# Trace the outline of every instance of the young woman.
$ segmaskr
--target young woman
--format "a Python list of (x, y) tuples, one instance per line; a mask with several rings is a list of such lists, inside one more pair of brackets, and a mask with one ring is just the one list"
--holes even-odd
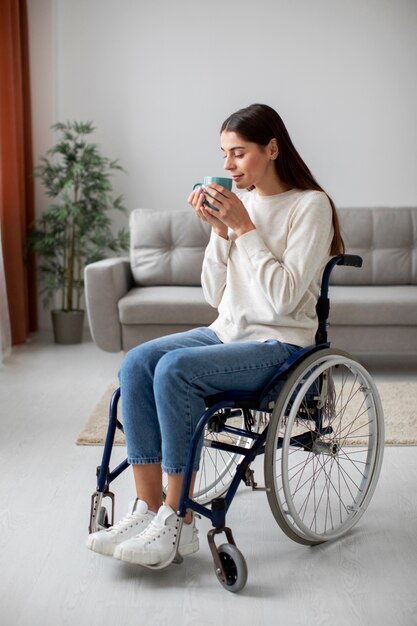
[[(234, 113), (222, 124), (220, 138), (225, 168), (233, 178), (237, 194), (216, 184), (192, 192), (188, 200), (198, 218), (210, 224), (212, 229), (203, 264), (202, 284), (206, 300), (219, 311), (213, 325), (152, 340), (133, 349), (125, 357), (120, 373), (122, 409), (129, 461), (133, 469), (137, 497), (127, 515), (110, 529), (89, 535), (87, 544), (90, 549), (133, 563), (156, 564), (170, 556), (178, 527), (177, 511), (189, 445), (196, 425), (205, 408), (205, 397), (226, 390), (258, 390), (265, 386), (278, 366), (300, 347), (313, 344), (317, 326), (316, 307), (322, 271), (330, 255), (343, 253), (343, 246), (336, 211), (332, 201), (318, 184), (296, 150), (279, 115), (267, 105), (255, 104)], [(193, 515), (188, 511), (182, 529), (179, 551), (184, 556), (199, 550), (198, 536)], [(168, 474), (167, 498), (162, 502), (162, 471)], [(206, 205), (207, 193), (214, 209)]]

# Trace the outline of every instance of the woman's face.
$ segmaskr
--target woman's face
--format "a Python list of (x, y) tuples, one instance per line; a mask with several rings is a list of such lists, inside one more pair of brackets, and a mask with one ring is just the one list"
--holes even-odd
[(277, 145), (275, 139), (271, 140), (270, 144), (264, 147), (252, 142), (248, 142), (241, 138), (236, 132), (230, 131), (223, 131), (221, 134), (221, 148), (224, 154), (225, 163), (223, 169), (229, 171), (236, 185), (237, 189), (243, 189), (255, 186), (262, 189), (263, 184), (269, 179), (276, 176), (274, 161), (278, 153)]

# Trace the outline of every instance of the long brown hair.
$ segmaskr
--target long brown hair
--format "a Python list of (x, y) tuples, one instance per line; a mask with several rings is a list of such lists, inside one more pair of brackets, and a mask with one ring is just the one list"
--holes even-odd
[(275, 110), (265, 104), (253, 104), (230, 115), (223, 123), (220, 132), (227, 131), (234, 131), (247, 141), (262, 146), (267, 146), (273, 137), (277, 140), (279, 151), (275, 164), (278, 175), (282, 183), (290, 188), (323, 191), (328, 197), (332, 210), (334, 233), (330, 251), (331, 255), (343, 254), (345, 249), (343, 240), (341, 235), (338, 217), (335, 205), (333, 201), (317, 182), (309, 169), (297, 151), (281, 118)]

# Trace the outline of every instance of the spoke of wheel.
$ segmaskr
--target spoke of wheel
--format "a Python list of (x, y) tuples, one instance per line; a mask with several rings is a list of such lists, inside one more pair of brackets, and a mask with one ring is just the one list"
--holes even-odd
[[(329, 486), (331, 486), (339, 501), (347, 511), (347, 509), (344, 503), (340, 493), (335, 486), (332, 479), (326, 474), (328, 477)], [(319, 463), (321, 462), (319, 461), (318, 461)]]
[[(356, 483), (353, 479), (342, 466), (338, 461), (338, 466), (340, 475), (344, 482), (353, 502), (356, 502), (356, 499), (352, 493), (352, 492), (346, 479), (346, 476), (356, 488), (359, 493), (360, 491), (360, 486), (356, 484)], [(364, 473), (361, 477), (365, 477)]]
[[(319, 509), (323, 496), (326, 490), (328, 497), (326, 507), (326, 521), (327, 519), (327, 512), (329, 504), (330, 499), (329, 494), (330, 496), (330, 486), (331, 480), (330, 482), (331, 467), (329, 474), (326, 470), (326, 466), (329, 462), (332, 466), (332, 459), (326, 460), (324, 464), (321, 463), (319, 458), (317, 458), (317, 465), (321, 465), (321, 471), (326, 477), (322, 490), (319, 501), (315, 509), (315, 513), (314, 518), (317, 518), (317, 513)], [(327, 521), (326, 523), (326, 529), (327, 527)], [(311, 529), (312, 524), (309, 528)], [(331, 515), (331, 510), (330, 513)]]
[[(314, 502), (316, 502), (316, 482), (318, 481), (319, 477), (323, 470), (323, 466), (318, 472), (316, 466), (319, 464), (314, 454), (311, 462), (313, 469), (313, 475), (314, 479), (311, 483), (311, 485), (304, 500), (299, 507), (297, 513), (300, 516), (302, 510), (304, 509), (303, 515), (305, 515), (307, 506), (310, 499), (311, 494), (314, 493)], [(292, 492), (292, 496), (296, 496), (296, 492)], [(316, 511), (316, 504), (313, 505)], [(308, 479), (302, 486), (310, 480)]]
[[(351, 459), (349, 455), (346, 452), (344, 448), (340, 449), (340, 453), (342, 454), (344, 459), (352, 465), (353, 465), (358, 472), (364, 476), (365, 475), (362, 471), (358, 465), (363, 465), (366, 467), (370, 464), (366, 461), (360, 461), (356, 459)], [(369, 450), (370, 449), (366, 448), (364, 449), (355, 453), (364, 453), (368, 454)], [(354, 453), (349, 453), (352, 454)]]

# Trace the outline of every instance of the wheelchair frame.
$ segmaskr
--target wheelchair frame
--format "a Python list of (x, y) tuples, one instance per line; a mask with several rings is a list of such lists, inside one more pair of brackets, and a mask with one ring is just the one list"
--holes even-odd
[[(312, 545), (340, 537), (357, 522), (365, 510), (374, 492), (382, 463), (384, 435), (382, 408), (377, 390), (366, 370), (346, 353), (331, 349), (327, 338), (329, 307), (328, 293), (330, 276), (335, 265), (363, 266), (361, 256), (341, 255), (331, 259), (324, 268), (319, 299), (316, 307), (319, 321), (315, 345), (300, 349), (279, 367), (269, 384), (258, 393), (233, 391), (217, 394), (206, 399), (206, 409), (199, 421), (191, 442), (178, 513), (180, 524), (173, 552), (167, 560), (149, 568), (162, 569), (173, 563), (182, 561), (178, 549), (182, 525), (187, 508), (211, 521), (213, 528), (207, 535), (217, 578), (225, 589), (235, 592), (243, 588), (247, 579), (247, 566), (243, 556), (236, 546), (231, 529), (226, 526), (226, 515), (241, 482), (256, 489), (251, 464), (262, 453), (265, 458), (265, 488), (272, 511), (279, 525), (290, 538), (302, 544)], [(205, 505), (189, 496), (195, 457), (206, 428), (210, 432), (220, 432), (232, 435), (238, 443), (205, 439), (206, 447), (233, 455), (233, 459), (239, 459), (234, 475), (221, 493)], [(108, 427), (101, 464), (97, 469), (97, 487), (92, 496), (89, 533), (114, 524), (114, 495), (108, 487), (129, 465), (126, 459), (111, 471), (110, 460), (116, 428), (124, 429), (116, 416), (121, 389), (116, 389), (110, 402)], [(331, 371), (342, 371), (345, 376), (352, 375), (349, 401), (359, 402), (359, 410), (350, 426), (342, 422), (342, 415), (326, 417)], [(236, 415), (244, 416), (251, 411), (270, 413), (269, 422), (263, 430), (253, 429), (245, 418), (245, 429), (228, 424), (228, 420)], [(331, 474), (334, 468), (339, 472), (338, 480), (351, 503), (339, 502), (337, 512), (329, 499), (338, 488), (332, 482)], [(314, 483), (315, 510), (307, 513), (311, 494), (301, 494), (309, 479)], [(111, 521), (102, 503), (104, 496), (112, 499)], [(223, 532), (228, 542), (217, 547), (214, 539)], [(350, 437), (354, 444), (346, 453), (339, 441), (345, 444)], [(308, 463), (298, 464), (298, 452), (309, 459)], [(300, 433), (300, 422), (305, 429), (310, 422), (316, 427)], [(355, 476), (351, 477), (343, 466), (349, 463)], [(290, 469), (290, 450), (297, 463)], [(314, 464), (319, 465), (318, 472), (311, 469)], [(276, 476), (276, 466), (284, 469)], [(240, 439), (250, 445), (239, 445)], [(366, 443), (355, 444), (356, 438)], [(294, 502), (302, 497), (301, 504)], [(342, 434), (335, 436), (338, 428)]]

